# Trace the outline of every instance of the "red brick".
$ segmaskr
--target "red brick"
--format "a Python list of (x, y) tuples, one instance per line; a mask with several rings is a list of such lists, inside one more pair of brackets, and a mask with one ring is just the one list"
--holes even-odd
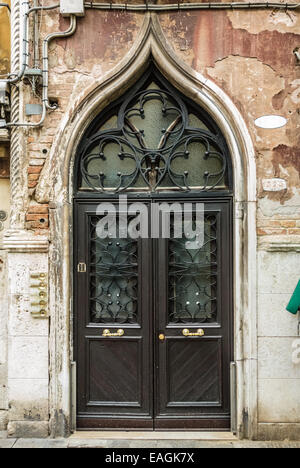
[(28, 169), (28, 174), (40, 174), (41, 170), (42, 170), (42, 166), (29, 166)]
[(48, 215), (42, 214), (32, 213), (34, 214), (27, 213), (26, 216), (26, 221), (35, 221), (48, 220)]
[(38, 181), (39, 179), (39, 174), (29, 174), (28, 179), (30, 181)]
[(47, 205), (31, 205), (28, 210), (28, 214), (44, 214), (48, 215), (49, 206)]
[(288, 234), (293, 235), (300, 235), (300, 228), (297, 228), (293, 229), (288, 229)]
[(50, 228), (49, 227), (49, 225), (48, 220), (46, 223), (42, 224), (37, 221), (30, 221), (25, 223), (26, 227), (26, 229), (38, 229), (42, 230)]

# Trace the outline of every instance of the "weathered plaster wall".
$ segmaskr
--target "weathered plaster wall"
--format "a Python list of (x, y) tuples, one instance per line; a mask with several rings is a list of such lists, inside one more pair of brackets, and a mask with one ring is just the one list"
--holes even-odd
[[(160, 14), (162, 26), (166, 36), (178, 56), (197, 71), (215, 81), (231, 98), (243, 115), (255, 143), (257, 159), (259, 190), (259, 214), (258, 219), (259, 235), (284, 234), (300, 235), (300, 226), (288, 207), (294, 206), (292, 210), (297, 217), (296, 207), (300, 207), (299, 194), (300, 178), (299, 174), (300, 78), (300, 68), (292, 51), (300, 44), (300, 24), (299, 13), (293, 12), (202, 11), (166, 14)], [(129, 50), (138, 34), (144, 15), (112, 12), (87, 11), (86, 17), (79, 19), (77, 31), (73, 37), (53, 42), (50, 48), (50, 98), (59, 103), (59, 110), (49, 114), (42, 130), (28, 131), (27, 141), (30, 159), (28, 173), (29, 193), (33, 194), (45, 159), (57, 130), (57, 126), (82, 90), (89, 87), (94, 79), (111, 70)], [(259, 116), (273, 113), (288, 117), (288, 125), (280, 129), (267, 131), (256, 128), (253, 121)], [(44, 16), (42, 34), (50, 30), (65, 30), (68, 26), (68, 20), (59, 17), (55, 11)], [(278, 192), (264, 192), (261, 179), (273, 177), (286, 179), (288, 189)], [(270, 215), (266, 207), (273, 201), (280, 203), (280, 209)], [(25, 97), (26, 102), (35, 102), (28, 88)]]
[[(299, 368), (291, 362), (291, 342), (297, 335), (297, 320), (285, 311), (285, 305), (299, 277), (299, 250), (288, 245), (300, 245), (300, 182), (299, 178), (300, 72), (293, 51), (300, 43), (300, 12), (265, 12), (204, 11), (161, 14), (160, 21), (166, 38), (179, 58), (195, 70), (213, 81), (226, 92), (242, 114), (251, 134), (256, 151), (258, 190), (257, 216), (259, 245), (258, 296), (258, 344), (259, 366), (258, 402), (259, 438), (300, 437), (300, 379)], [(48, 114), (43, 128), (24, 130), (26, 150), (22, 156), (22, 167), (28, 183), (25, 228), (34, 234), (47, 234), (49, 225), (48, 201), (43, 204), (37, 203), (36, 190), (42, 171), (48, 171), (47, 176), (51, 177), (51, 166), (44, 166), (58, 131), (65, 123), (75, 100), (82, 91), (91, 88), (96, 80), (114, 68), (132, 47), (142, 25), (143, 14), (88, 11), (86, 16), (78, 20), (77, 32), (72, 38), (54, 41), (50, 47), (49, 96), (59, 104), (59, 109)], [(10, 331), (14, 329), (14, 320), (20, 327), (11, 341), (10, 350), (12, 369), (9, 375), (10, 435), (23, 434), (45, 429), (47, 421), (47, 331), (44, 325), (37, 325), (28, 313), (28, 276), (32, 260), (29, 255), (10, 254), (10, 281), (13, 286), (14, 273), (24, 270), (25, 283), (18, 288), (12, 287), (10, 301), (12, 314)], [(278, 130), (260, 130), (254, 126), (254, 120), (261, 115), (275, 113), (285, 116), (288, 120), (287, 126)], [(68, 28), (68, 20), (60, 18), (56, 11), (42, 14), (41, 37), (47, 33)], [(273, 178), (284, 178), (288, 187), (284, 190), (269, 193), (263, 189), (262, 180)], [(14, 364), (26, 350), (41, 372), (36, 376), (34, 368), (28, 377), (26, 369)], [(33, 95), (29, 84), (24, 84), (22, 100), (27, 103), (40, 103), (39, 97)], [(36, 388), (35, 394), (27, 387), (23, 397), (17, 392), (26, 379)], [(57, 300), (64, 285), (52, 284), (52, 300)], [(42, 353), (38, 356), (34, 351), (37, 342), (41, 342)], [(58, 331), (68, 337), (68, 333), (60, 322)], [(37, 260), (46, 268), (46, 255)], [(23, 312), (26, 324), (21, 326), (20, 317)], [(62, 180), (53, 180), (53, 194), (56, 186)], [(55, 416), (63, 419), (64, 415), (51, 415), (52, 421)], [(57, 161), (63, 156), (58, 154)]]
[[(162, 24), (166, 35), (178, 55), (195, 69), (216, 82), (233, 100), (242, 114), (251, 133), (256, 150), (258, 191), (257, 217), (258, 237), (271, 240), (275, 235), (277, 244), (299, 242), (300, 225), (300, 68), (292, 51), (300, 45), (300, 14), (292, 12), (237, 12), (208, 12), (162, 15)], [(278, 252), (269, 252), (266, 240), (258, 258), (258, 404), (259, 438), (299, 437), (300, 382), (299, 365), (293, 364), (291, 357), (292, 343), (297, 335), (297, 319), (286, 312), (285, 308), (298, 281), (300, 260), (299, 250), (290, 250), (286, 245), (283, 251), (278, 247)], [(268, 114), (280, 114), (288, 119), (288, 126), (275, 130), (265, 130), (254, 127), (255, 118)], [(262, 185), (263, 179), (282, 178), (287, 182), (287, 190), (265, 192)]]
[(14, 313), (9, 316), (9, 345), (8, 349), (9, 357), (8, 386), (9, 418), (8, 433), (18, 437), (24, 437), (29, 432), (37, 437), (44, 437), (48, 435), (48, 423), (49, 415), (48, 400), (49, 396), (48, 349), (48, 320), (35, 320), (30, 314), (30, 274), (47, 271), (48, 267), (47, 255), (36, 253), (11, 253), (8, 257), (8, 280), (10, 284), (9, 307), (14, 309)]

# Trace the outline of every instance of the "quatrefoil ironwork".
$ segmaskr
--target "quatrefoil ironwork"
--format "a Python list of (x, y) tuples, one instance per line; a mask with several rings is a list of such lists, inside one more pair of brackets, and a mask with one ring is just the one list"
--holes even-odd
[[(117, 128), (105, 128), (85, 138), (80, 151), (80, 190), (117, 193), (143, 185), (151, 192), (155, 192), (166, 186), (186, 192), (193, 190), (196, 184), (190, 184), (190, 174), (198, 170), (196, 166), (201, 167), (199, 182), (196, 187), (198, 191), (210, 191), (221, 186), (227, 188), (229, 161), (227, 146), (223, 137), (215, 125), (210, 129), (204, 125), (196, 129), (189, 124), (190, 105), (182, 95), (163, 80), (157, 78), (158, 74), (148, 70), (148, 81), (144, 78), (141, 84), (136, 86), (118, 106)], [(195, 156), (191, 159), (191, 146)], [(113, 157), (116, 161), (110, 165)], [(165, 122), (165, 127), (158, 127)]]

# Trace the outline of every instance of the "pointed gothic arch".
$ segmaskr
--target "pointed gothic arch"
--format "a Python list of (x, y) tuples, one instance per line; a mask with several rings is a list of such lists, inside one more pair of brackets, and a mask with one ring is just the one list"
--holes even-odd
[[(51, 295), (57, 299), (52, 300), (50, 350), (51, 386), (51, 417), (53, 434), (62, 434), (69, 430), (72, 420), (72, 396), (68, 393), (71, 386), (72, 336), (72, 284), (70, 273), (73, 269), (72, 260), (72, 239), (70, 231), (70, 221), (72, 217), (71, 203), (74, 189), (73, 170), (77, 147), (88, 127), (95, 118), (106, 106), (108, 101), (115, 100), (128, 89), (146, 71), (151, 54), (157, 67), (165, 78), (176, 88), (189, 98), (200, 105), (214, 120), (224, 135), (232, 159), (234, 186), (234, 295), (235, 333), (234, 356), (237, 369), (237, 429), (240, 435), (246, 435), (250, 438), (255, 437), (257, 423), (256, 344), (256, 171), (253, 145), (246, 126), (239, 112), (228, 96), (212, 82), (191, 69), (179, 60), (165, 40), (156, 15), (147, 14), (139, 36), (133, 48), (119, 65), (90, 88), (82, 92), (62, 123), (45, 167), (36, 192), (37, 199), (41, 202), (52, 202), (51, 225), (53, 242), (50, 248)], [(56, 262), (58, 256), (62, 261)]]

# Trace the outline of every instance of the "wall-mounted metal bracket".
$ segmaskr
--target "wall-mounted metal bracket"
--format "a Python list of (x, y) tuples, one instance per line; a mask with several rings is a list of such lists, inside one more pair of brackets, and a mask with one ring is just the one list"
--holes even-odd
[(43, 109), (42, 105), (36, 104), (26, 104), (25, 108), (25, 112), (27, 116), (36, 115), (41, 115), (43, 111)]
[(30, 273), (30, 290), (31, 310), (31, 314), (33, 318), (38, 319), (44, 319), (48, 318), (48, 275), (43, 272), (39, 273)]
[(43, 74), (41, 69), (35, 68), (29, 68), (25, 71), (24, 76), (25, 77), (38, 77), (42, 78)]

